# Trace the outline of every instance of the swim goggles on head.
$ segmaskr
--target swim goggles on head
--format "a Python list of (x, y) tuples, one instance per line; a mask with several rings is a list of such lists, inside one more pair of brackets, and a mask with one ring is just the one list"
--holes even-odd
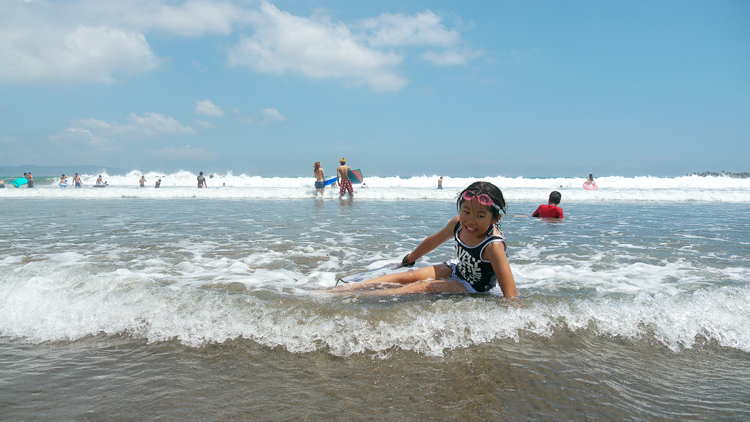
[(499, 210), (503, 210), (499, 206), (495, 204), (493, 200), (486, 194), (480, 194), (478, 195), (473, 192), (469, 191), (464, 191), (462, 195), (463, 199), (467, 201), (470, 201), (476, 198), (479, 203), (486, 206), (492, 206)]

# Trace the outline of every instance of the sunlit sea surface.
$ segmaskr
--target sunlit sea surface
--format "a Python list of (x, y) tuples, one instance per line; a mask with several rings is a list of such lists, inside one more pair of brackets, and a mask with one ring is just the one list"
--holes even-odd
[[(599, 178), (597, 191), (582, 190), (583, 179), (559, 178), (543, 179), (486, 177), (502, 189), (510, 208), (502, 220), (511, 265), (521, 298), (519, 306), (505, 300), (498, 288), (488, 294), (421, 295), (380, 300), (328, 294), (338, 278), (386, 273), (424, 238), (442, 228), (456, 212), (456, 193), (477, 179), (444, 177), (444, 190), (436, 190), (437, 176), (409, 178), (365, 178), (366, 188), (355, 186), (355, 199), (341, 199), (330, 187), (323, 197), (315, 197), (311, 178), (267, 178), (221, 175), (208, 179), (209, 189), (196, 189), (195, 174), (147, 175), (147, 188), (138, 188), (139, 172), (124, 177), (106, 176), (107, 188), (91, 188), (96, 175), (86, 175), (84, 189), (60, 188), (53, 179), (39, 179), (35, 189), (9, 187), (0, 191), (0, 420), (356, 420), (749, 420), (750, 412), (750, 180), (711, 177), (651, 178)], [(555, 189), (561, 192), (564, 221), (526, 218)], [(437, 264), (453, 256), (453, 245), (447, 243), (420, 260), (418, 266)], [(162, 188), (152, 187), (162, 177)]]

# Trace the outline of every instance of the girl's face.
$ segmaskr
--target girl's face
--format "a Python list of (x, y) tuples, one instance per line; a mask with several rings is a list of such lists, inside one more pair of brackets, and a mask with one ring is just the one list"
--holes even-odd
[(459, 215), (459, 221), (462, 227), (470, 237), (475, 237), (483, 239), (491, 227), (499, 220), (500, 216), (494, 217), (488, 206), (480, 204), (475, 198), (470, 201), (464, 201), (461, 205)]

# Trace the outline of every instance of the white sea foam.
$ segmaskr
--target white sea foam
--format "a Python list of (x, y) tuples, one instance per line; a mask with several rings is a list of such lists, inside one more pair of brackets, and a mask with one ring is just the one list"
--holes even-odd
[[(324, 350), (339, 356), (355, 353), (386, 353), (394, 347), (437, 356), (448, 350), (505, 338), (517, 341), (524, 332), (548, 337), (560, 330), (593, 330), (596, 334), (634, 339), (651, 338), (674, 350), (693, 347), (700, 338), (712, 340), (723, 346), (750, 352), (750, 333), (745, 328), (750, 321), (750, 292), (746, 286), (716, 287), (712, 277), (750, 279), (750, 269), (698, 268), (685, 262), (657, 265), (638, 264), (605, 270), (593, 269), (589, 263), (556, 267), (537, 264), (513, 265), (523, 304), (517, 307), (503, 300), (499, 289), (487, 296), (408, 299), (382, 301), (334, 297), (320, 290), (334, 285), (336, 273), (322, 269), (303, 273), (287, 268), (255, 268), (259, 262), (270, 263), (285, 259), (270, 251), (240, 259), (193, 259), (174, 264), (156, 258), (127, 268), (108, 268), (92, 262), (92, 257), (74, 253), (56, 254), (48, 259), (21, 264), (12, 256), (0, 262), (4, 274), (0, 282), (0, 334), (36, 342), (72, 340), (101, 333), (129, 335), (154, 341), (177, 340), (194, 347), (241, 337), (272, 347), (281, 346), (293, 352)], [(394, 260), (373, 261), (370, 268), (379, 268)]]
[[(490, 181), (500, 187), (508, 202), (535, 201), (545, 197), (553, 190), (561, 191), (564, 202), (628, 202), (635, 201), (658, 202), (719, 202), (750, 203), (750, 179), (738, 179), (726, 177), (710, 177), (688, 176), (667, 178), (653, 177), (604, 177), (596, 179), (599, 187), (598, 191), (587, 191), (582, 188), (583, 178), (515, 178), (491, 176), (476, 178), (444, 177), (443, 190), (436, 189), (438, 176), (423, 176), (407, 178), (370, 176), (365, 175), (366, 189), (355, 184), (356, 197), (366, 200), (410, 200), (415, 199), (454, 200), (458, 192), (476, 180)], [(86, 175), (82, 177), (85, 187), (81, 189), (58, 187), (56, 182), (50, 185), (37, 185), (37, 189), (11, 188), (0, 191), (0, 197), (103, 198), (119, 198), (190, 199), (194, 198), (231, 199), (263, 198), (272, 199), (297, 199), (315, 197), (312, 177), (267, 177), (227, 174), (207, 175), (208, 189), (197, 189), (196, 174), (185, 171), (170, 174), (146, 173), (146, 188), (140, 188), (137, 183), (142, 173), (134, 171), (125, 176), (102, 175), (109, 185), (105, 188), (91, 189), (98, 175)], [(338, 189), (328, 187), (325, 196), (329, 198), (338, 198)], [(155, 189), (154, 185), (158, 178), (162, 180), (160, 189)]]
[[(341, 277), (365, 271), (392, 271), (387, 265), (396, 262), (454, 215), (452, 187), (439, 191), (426, 185), (361, 189), (355, 201), (263, 201), (245, 196), (242, 201), (189, 201), (113, 200), (82, 201), (80, 206), (66, 199), (7, 201), (3, 204), (14, 223), (0, 226), (0, 335), (32, 342), (75, 340), (100, 334), (132, 336), (154, 342), (176, 339), (193, 348), (238, 337), (296, 352), (319, 350), (341, 356), (359, 352), (386, 355), (397, 348), (435, 356), (448, 350), (495, 341), (521, 341), (526, 334), (548, 337), (569, 330), (659, 344), (676, 351), (706, 341), (750, 353), (750, 313), (748, 309), (750, 270), (747, 259), (748, 217), (745, 204), (681, 204), (577, 205), (563, 222), (509, 217), (503, 224), (509, 244), (509, 261), (522, 298), (520, 307), (509, 304), (497, 289), (480, 296), (431, 296), (381, 300), (334, 296), (326, 292)], [(0, 195), (108, 195), (114, 192), (157, 192), (169, 198), (170, 191), (198, 196), (226, 190), (202, 190), (186, 186), (160, 190), (110, 186), (103, 189), (41, 188), (8, 190)], [(309, 189), (295, 186), (233, 188), (278, 199)], [(448, 243), (420, 260), (418, 265), (437, 264), (455, 253)], [(546, 195), (546, 187), (508, 187), (508, 195), (526, 190)], [(420, 196), (445, 200), (445, 207), (432, 201), (405, 201)], [(415, 183), (421, 179), (394, 179), (393, 183)], [(536, 179), (518, 182), (542, 183)]]

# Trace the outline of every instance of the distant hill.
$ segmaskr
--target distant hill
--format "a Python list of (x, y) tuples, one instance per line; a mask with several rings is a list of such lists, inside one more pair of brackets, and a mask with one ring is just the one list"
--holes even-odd
[(71, 166), (47, 166), (25, 165), (23, 166), (0, 166), (0, 176), (13, 177), (21, 177), (24, 172), (30, 172), (35, 176), (59, 176), (63, 173), (70, 176), (76, 173), (83, 174), (101, 174), (106, 172), (109, 175), (126, 175), (130, 170), (126, 170), (121, 168), (105, 166), (93, 166), (89, 165)]

